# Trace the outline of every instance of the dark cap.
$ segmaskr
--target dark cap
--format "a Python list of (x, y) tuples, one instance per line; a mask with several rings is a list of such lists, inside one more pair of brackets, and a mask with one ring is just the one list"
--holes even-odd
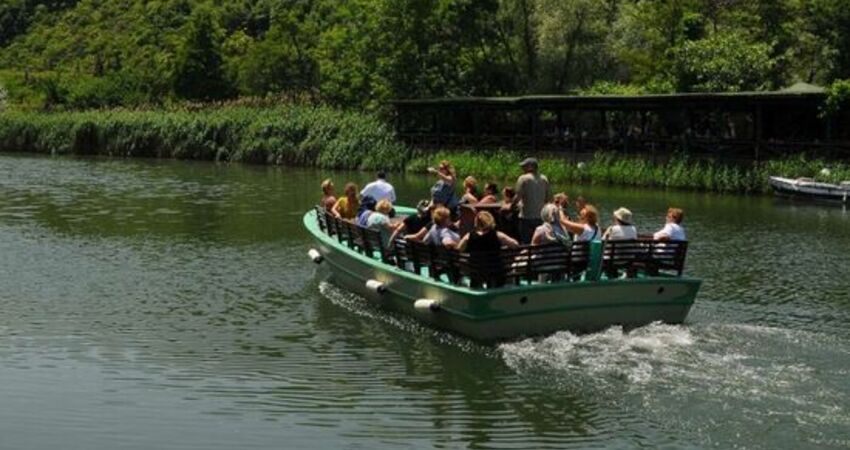
[(532, 157), (528, 157), (523, 160), (520, 164), (521, 168), (529, 165), (538, 166), (538, 161), (536, 158)]

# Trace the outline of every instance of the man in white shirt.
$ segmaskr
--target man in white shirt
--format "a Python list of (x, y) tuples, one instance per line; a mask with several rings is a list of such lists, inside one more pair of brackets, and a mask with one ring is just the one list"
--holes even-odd
[(379, 171), (377, 174), (377, 179), (364, 187), (361, 192), (361, 197), (367, 196), (367, 195), (372, 197), (378, 202), (384, 199), (388, 200), (395, 205), (396, 197), (394, 189), (392, 185), (386, 181), (386, 175), (384, 171)]
[(678, 208), (669, 208), (666, 218), (666, 223), (664, 227), (653, 235), (655, 240), (685, 241), (687, 240), (684, 228), (680, 225), (683, 219), (683, 210)]

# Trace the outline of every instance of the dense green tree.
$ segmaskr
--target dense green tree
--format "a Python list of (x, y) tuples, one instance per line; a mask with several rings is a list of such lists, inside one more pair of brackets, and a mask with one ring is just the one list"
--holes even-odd
[(317, 36), (317, 28), (312, 21), (311, 8), (307, 2), (296, 7), (278, 8), (271, 12), (271, 26), (263, 39), (248, 46), (243, 57), (238, 62), (238, 67), (235, 71), (238, 85), (242, 92), (251, 95), (262, 95), (281, 92), (309, 92), (316, 84), (317, 69), (313, 53)]
[(232, 87), (225, 77), (221, 52), (221, 33), (214, 14), (213, 10), (205, 6), (199, 6), (194, 9), (185, 28), (185, 40), (177, 55), (174, 77), (174, 91), (179, 97), (196, 100), (209, 100), (227, 98), (233, 94)]
[(828, 86), (835, 79), (850, 77), (850, 4), (842, 0), (347, 0), (15, 0), (0, 1), (0, 81), (6, 81), (10, 102), (45, 106), (84, 107), (161, 103), (176, 98), (208, 100), (238, 95), (291, 94), (337, 105), (378, 109), (394, 98), (536, 94), (561, 94), (571, 92), (662, 92), (672, 90), (715, 90), (776, 89), (800, 80)]
[(694, 91), (713, 92), (755, 90), (763, 89), (767, 82), (773, 63), (769, 56), (770, 46), (763, 43), (748, 43), (746, 37), (734, 32), (718, 32), (707, 38), (699, 40), (686, 42), (672, 51), (674, 62), (674, 72), (678, 85), (678, 90), (687, 92)]

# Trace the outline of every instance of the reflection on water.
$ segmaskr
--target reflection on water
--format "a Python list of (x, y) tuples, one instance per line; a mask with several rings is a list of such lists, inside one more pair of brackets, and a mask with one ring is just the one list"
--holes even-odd
[[(432, 448), (741, 447), (848, 448), (850, 431), (849, 367), (850, 291), (843, 268), (850, 267), (850, 218), (845, 210), (782, 202), (766, 197), (739, 197), (629, 189), (561, 187), (597, 200), (605, 216), (621, 205), (631, 208), (642, 232), (660, 226), (667, 205), (683, 206), (692, 242), (688, 270), (706, 280), (687, 326), (655, 324), (625, 333), (617, 328), (579, 337), (566, 332), (489, 347), (422, 326), (411, 319), (378, 310), (363, 299), (323, 281), (326, 273), (305, 261), (310, 239), (301, 227), (301, 214), (315, 201), (317, 184), (329, 174), (306, 170), (147, 161), (102, 161), (0, 156), (0, 365), (0, 448)], [(391, 177), (404, 201), (411, 204), (428, 189), (429, 178)], [(348, 179), (368, 181), (368, 173), (331, 173), (338, 186)]]

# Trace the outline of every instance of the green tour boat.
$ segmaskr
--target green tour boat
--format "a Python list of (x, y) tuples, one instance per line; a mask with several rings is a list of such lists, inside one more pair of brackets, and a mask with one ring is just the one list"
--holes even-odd
[[(328, 266), (332, 282), (384, 307), (411, 315), (432, 326), (484, 341), (548, 334), (556, 331), (589, 332), (616, 325), (635, 327), (658, 321), (674, 324), (683, 323), (695, 299), (702, 280), (682, 275), (688, 242), (642, 240), (522, 246), (518, 249), (503, 249), (492, 254), (468, 254), (400, 239), (385, 245), (381, 233), (337, 218), (318, 207), (303, 216), (304, 225), (314, 238), (315, 245), (308, 253), (313, 262)], [(412, 208), (395, 207), (400, 215), (415, 214)]]

